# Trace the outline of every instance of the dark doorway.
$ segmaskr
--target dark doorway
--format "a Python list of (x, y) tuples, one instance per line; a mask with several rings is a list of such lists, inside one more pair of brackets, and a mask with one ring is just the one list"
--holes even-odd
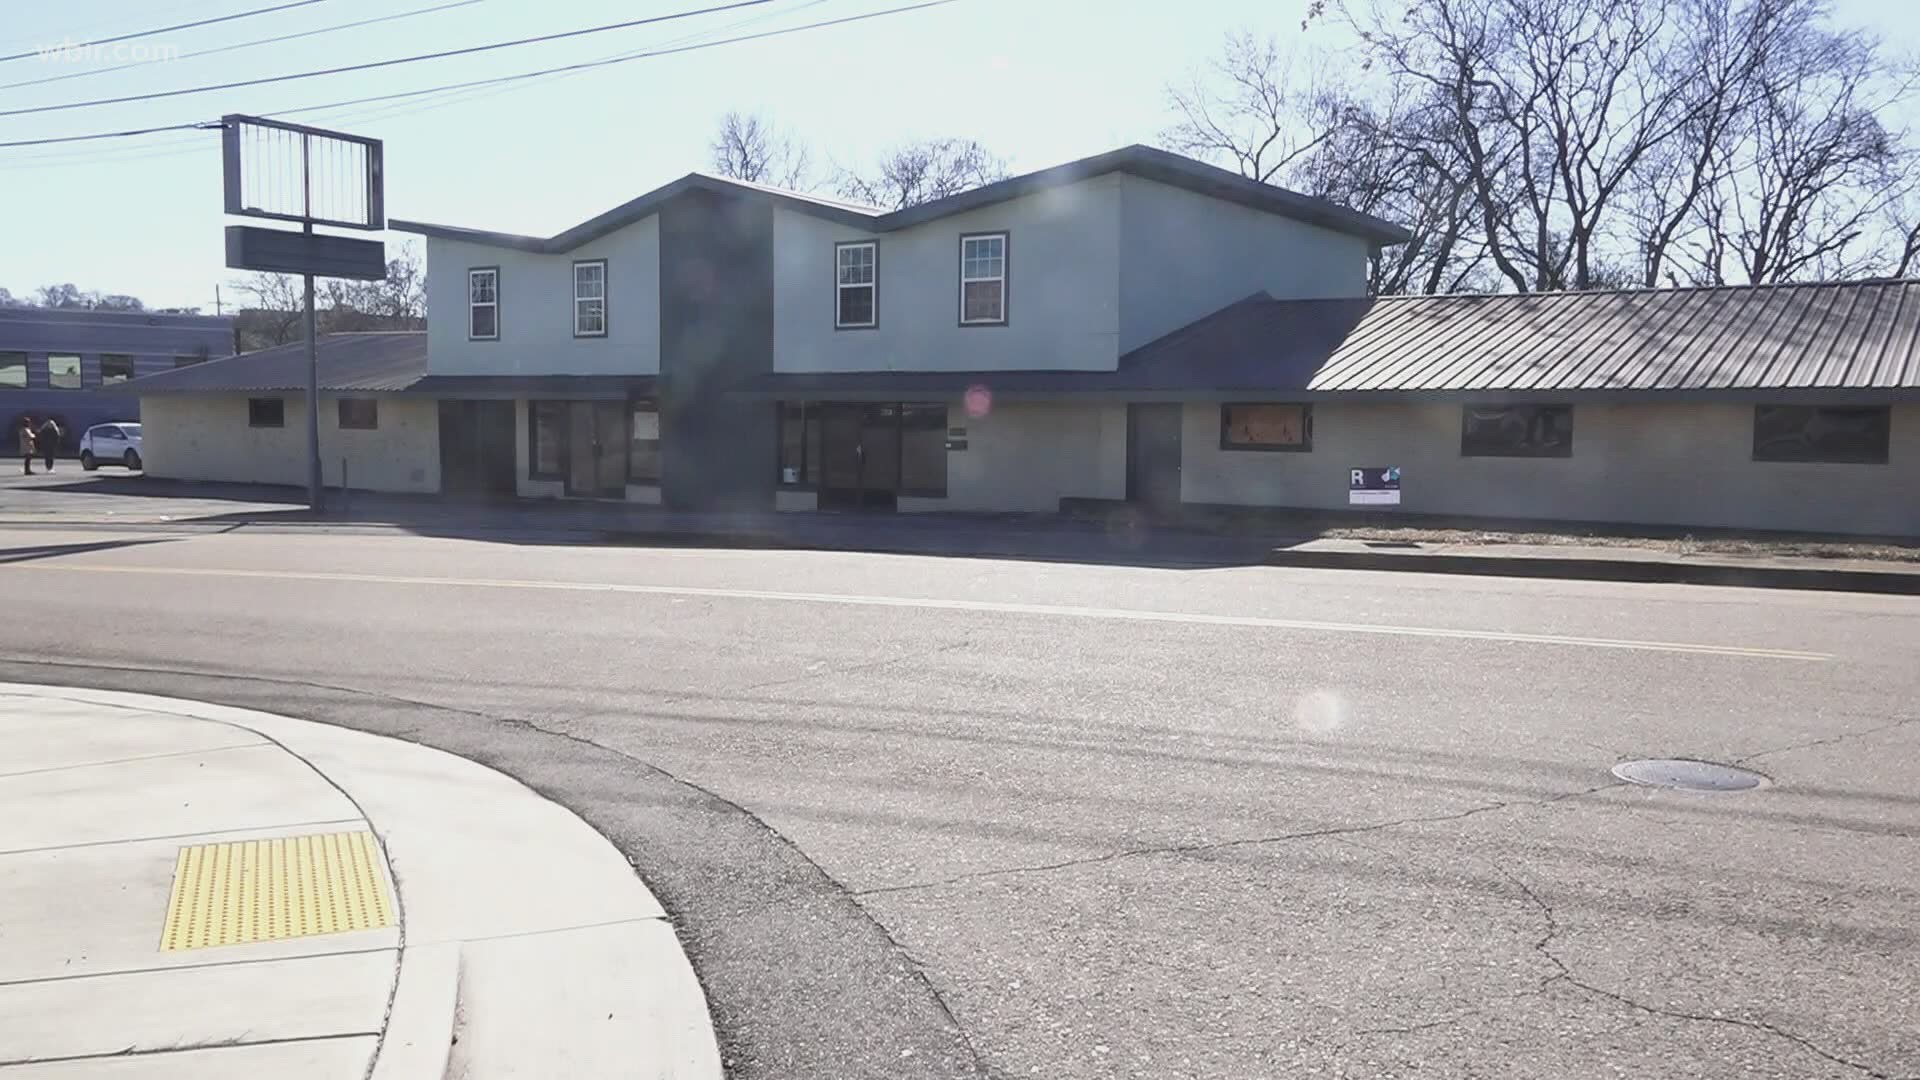
[(507, 401), (444, 401), (439, 401), (439, 433), (442, 492), (449, 495), (511, 498), (515, 493), (516, 452), (514, 403)]
[(830, 404), (819, 406), (821, 461), (818, 497), (820, 507), (894, 509), (900, 480), (899, 406), (892, 403), (880, 404)]
[(570, 403), (566, 494), (574, 496), (599, 497), (624, 497), (627, 471), (628, 444), (626, 406), (620, 401), (576, 401)]
[(1177, 404), (1133, 404), (1128, 406), (1128, 455), (1127, 498), (1155, 512), (1170, 512), (1178, 507), (1181, 500), (1181, 445), (1182, 407)]

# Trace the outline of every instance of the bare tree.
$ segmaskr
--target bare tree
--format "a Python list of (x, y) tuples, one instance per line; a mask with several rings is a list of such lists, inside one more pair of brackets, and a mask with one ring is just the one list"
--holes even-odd
[(1282, 50), (1275, 39), (1242, 31), (1229, 34), (1219, 55), (1180, 84), (1168, 86), (1166, 95), (1177, 120), (1159, 138), (1167, 148), (1202, 160), (1227, 161), (1244, 176), (1263, 182), (1282, 183), (1287, 170), (1340, 132), (1350, 101), (1334, 89), (1328, 60), (1323, 56)]
[(956, 194), (1007, 177), (1006, 163), (974, 140), (939, 138), (906, 143), (885, 154), (869, 172), (840, 169), (834, 186), (846, 197), (889, 209), (900, 209)]
[(305, 307), (304, 284), (297, 276), (256, 271), (231, 283), (231, 287), (250, 299), (250, 303), (237, 314), (236, 330), (243, 351), (286, 344), (301, 338), (304, 332), (302, 321)]
[(722, 118), (710, 147), (712, 166), (720, 176), (795, 190), (809, 190), (812, 185), (810, 155), (806, 147), (760, 114), (729, 111)]

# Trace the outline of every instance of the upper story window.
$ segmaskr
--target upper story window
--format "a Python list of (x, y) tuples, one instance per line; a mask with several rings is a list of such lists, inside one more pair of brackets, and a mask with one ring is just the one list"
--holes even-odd
[(835, 244), (836, 272), (836, 328), (871, 328), (877, 326), (877, 244), (870, 241)]
[(1765, 462), (1817, 462), (1863, 464), (1886, 464), (1890, 458), (1891, 410), (1886, 406), (1832, 406), (1760, 405), (1755, 409), (1752, 459)]
[(469, 340), (496, 340), (499, 335), (499, 300), (498, 285), (499, 271), (497, 267), (469, 269)]
[(47, 357), (49, 377), (49, 388), (59, 390), (78, 390), (82, 388), (81, 357), (73, 354), (51, 354)]
[(574, 316), (574, 337), (601, 337), (607, 335), (607, 262), (603, 259), (573, 262)]
[(1007, 322), (1007, 233), (962, 235), (960, 250), (960, 325), (1001, 325)]

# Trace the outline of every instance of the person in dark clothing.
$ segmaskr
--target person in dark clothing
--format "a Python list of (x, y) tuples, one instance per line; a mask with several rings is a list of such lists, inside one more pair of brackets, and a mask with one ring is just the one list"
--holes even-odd
[(62, 432), (56, 421), (49, 416), (41, 422), (36, 434), (36, 444), (43, 457), (45, 468), (48, 473), (52, 473), (55, 452), (61, 439)]
[(18, 447), (23, 463), (25, 475), (32, 475), (32, 463), (35, 452), (35, 441), (33, 419), (29, 416), (21, 419), (17, 433)]

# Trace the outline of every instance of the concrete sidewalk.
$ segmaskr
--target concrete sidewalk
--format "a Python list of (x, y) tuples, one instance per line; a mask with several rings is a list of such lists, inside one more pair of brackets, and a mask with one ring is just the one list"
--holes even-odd
[(664, 912), (614, 847), (571, 813), (496, 771), (427, 747), (275, 715), (144, 695), (0, 683), (0, 1078), (144, 1077), (423, 1080), (445, 1076), (719, 1078), (721, 1069), (704, 997)]

